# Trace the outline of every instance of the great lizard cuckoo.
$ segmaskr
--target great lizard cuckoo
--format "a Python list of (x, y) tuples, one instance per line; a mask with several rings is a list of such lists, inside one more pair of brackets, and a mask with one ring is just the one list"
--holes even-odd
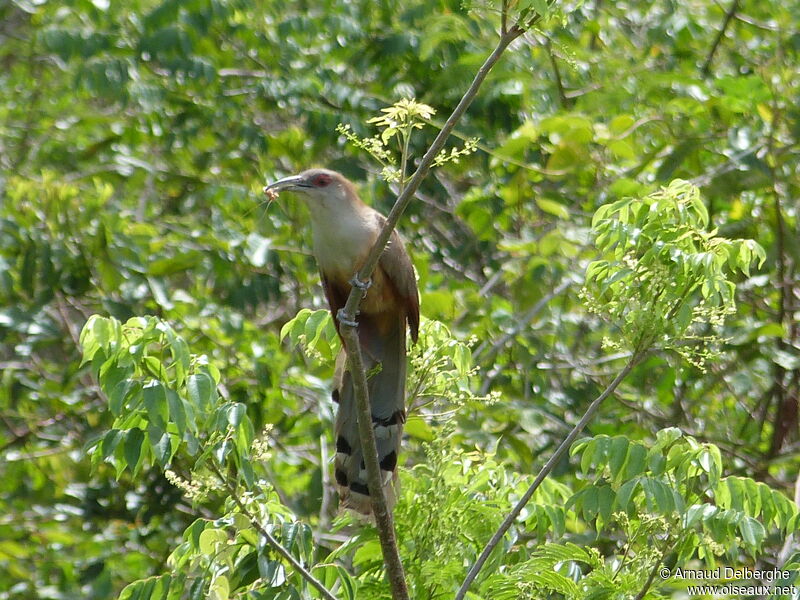
[[(388, 501), (393, 502), (395, 473), (405, 417), (406, 344), (406, 325), (410, 330), (412, 340), (417, 341), (419, 322), (419, 297), (412, 263), (397, 232), (393, 232), (376, 268), (356, 319), (360, 344), (368, 377), (368, 390), (382, 478)], [(297, 175), (284, 178), (265, 187), (264, 192), (271, 197), (282, 191), (297, 192), (308, 206), (311, 217), (314, 254), (318, 265), (325, 294), (338, 331), (337, 313), (345, 305), (355, 275), (365, 260), (385, 221), (383, 216), (360, 199), (353, 184), (338, 172), (324, 169), (309, 169)], [(352, 379), (344, 364), (344, 355), (337, 359), (337, 374), (332, 398), (339, 404), (335, 424), (335, 478), (343, 506), (368, 515), (371, 511), (366, 471), (358, 428)]]

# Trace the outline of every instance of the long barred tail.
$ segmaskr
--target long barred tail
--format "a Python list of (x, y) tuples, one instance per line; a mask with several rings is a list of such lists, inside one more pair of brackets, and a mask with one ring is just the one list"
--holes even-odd
[[(406, 345), (405, 332), (405, 314), (397, 316), (396, 323), (379, 323), (365, 315), (359, 319), (359, 337), (368, 379), (368, 388), (374, 429), (384, 491), (390, 506), (394, 504), (396, 472), (405, 416)], [(371, 514), (371, 508), (366, 470), (358, 428), (354, 391), (350, 374), (344, 366), (343, 350), (337, 361), (337, 374), (333, 396), (339, 405), (335, 425), (335, 478), (341, 501), (341, 507), (351, 509), (363, 514)]]

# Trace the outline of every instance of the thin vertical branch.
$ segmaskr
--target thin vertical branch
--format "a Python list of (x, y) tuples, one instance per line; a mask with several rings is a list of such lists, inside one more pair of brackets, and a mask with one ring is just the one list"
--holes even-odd
[(374, 431), (365, 370), (356, 328), (339, 326), (344, 340), (356, 401), (357, 421), (367, 475), (368, 488), (373, 512), (393, 597), (396, 600), (405, 600), (409, 598), (402, 562), (397, 545), (393, 517), (384, 492)]
[(319, 516), (319, 521), (314, 536), (318, 546), (318, 551), (321, 547), (323, 533), (329, 528), (331, 520), (331, 502), (334, 491), (330, 481), (328, 468), (329, 458), (329, 451), (325, 435), (320, 435), (320, 455), (322, 487), (322, 495)]
[(566, 94), (556, 56), (553, 51), (551, 39), (546, 36), (545, 43), (555, 80), (558, 94), (560, 106), (563, 108), (569, 108), (570, 102)]
[[(785, 236), (785, 226), (781, 198), (782, 185), (775, 179), (776, 173), (772, 168), (775, 216), (777, 277), (779, 295), (776, 320), (779, 325), (785, 327), (787, 312), (789, 283), (787, 278)], [(793, 400), (787, 397), (786, 376), (786, 369), (776, 361), (773, 366), (773, 381), (772, 394), (775, 399), (776, 408), (772, 439), (767, 456), (771, 458), (777, 455), (792, 424), (796, 417), (796, 413), (792, 419), (789, 407)], [(777, 342), (777, 347), (784, 352), (787, 347), (786, 339), (783, 335)]]
[(542, 468), (534, 481), (503, 522), (487, 544), (478, 559), (468, 573), (462, 585), (455, 596), (455, 600), (463, 600), (470, 586), (481, 570), (492, 552), (518, 517), (524, 508), (531, 499), (534, 493), (557, 464), (561, 458), (592, 418), (604, 400), (610, 396), (645, 354), (642, 350), (634, 353), (625, 366), (599, 396), (591, 403), (582, 417), (558, 447), (548, 461)]
[[(777, 341), (777, 348), (783, 352), (792, 345), (797, 331), (795, 320), (791, 318), (791, 300), (794, 295), (793, 283), (794, 267), (786, 244), (787, 228), (784, 216), (784, 202), (789, 199), (789, 194), (783, 181), (775, 149), (783, 116), (783, 112), (778, 100), (779, 94), (772, 84), (771, 88), (772, 96), (771, 109), (772, 115), (768, 136), (766, 163), (771, 174), (774, 202), (776, 241), (776, 265), (778, 292), (777, 315), (776, 322), (785, 328), (785, 333)], [(788, 370), (776, 362), (773, 366), (773, 385), (769, 395), (775, 400), (775, 413), (771, 443), (766, 457), (772, 458), (777, 455), (791, 431), (796, 428), (798, 419), (798, 400), (796, 386), (792, 394), (791, 382), (797, 379), (797, 369), (790, 380)], [(783, 59), (784, 54), (783, 43), (778, 43), (778, 60)], [(763, 416), (765, 421), (769, 406), (765, 405)]]
[[(596, 0), (593, 9), (593, 17), (592, 17), (595, 21), (599, 21), (600, 15), (602, 8), (603, 0)], [(598, 31), (594, 31), (592, 34), (589, 45), (589, 49), (593, 51), (597, 50), (599, 39), (599, 35)]]

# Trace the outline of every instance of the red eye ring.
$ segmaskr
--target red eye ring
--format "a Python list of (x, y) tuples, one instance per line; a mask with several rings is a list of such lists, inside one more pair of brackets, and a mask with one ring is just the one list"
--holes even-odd
[(315, 176), (312, 180), (312, 184), (316, 187), (325, 187), (332, 182), (332, 178), (329, 174), (323, 173)]

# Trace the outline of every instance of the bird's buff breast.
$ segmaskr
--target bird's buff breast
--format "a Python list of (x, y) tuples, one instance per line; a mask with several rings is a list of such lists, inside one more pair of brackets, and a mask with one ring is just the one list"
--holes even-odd
[[(351, 287), (350, 281), (363, 264), (378, 234), (378, 229), (369, 226), (369, 215), (343, 220), (341, 213), (313, 215), (318, 219), (328, 216), (333, 227), (324, 227), (319, 223), (314, 223), (314, 254), (320, 268), (328, 281), (339, 289), (349, 294)], [(371, 285), (360, 306), (360, 312), (375, 314), (395, 309), (396, 299), (387, 276), (379, 264), (373, 273)]]

